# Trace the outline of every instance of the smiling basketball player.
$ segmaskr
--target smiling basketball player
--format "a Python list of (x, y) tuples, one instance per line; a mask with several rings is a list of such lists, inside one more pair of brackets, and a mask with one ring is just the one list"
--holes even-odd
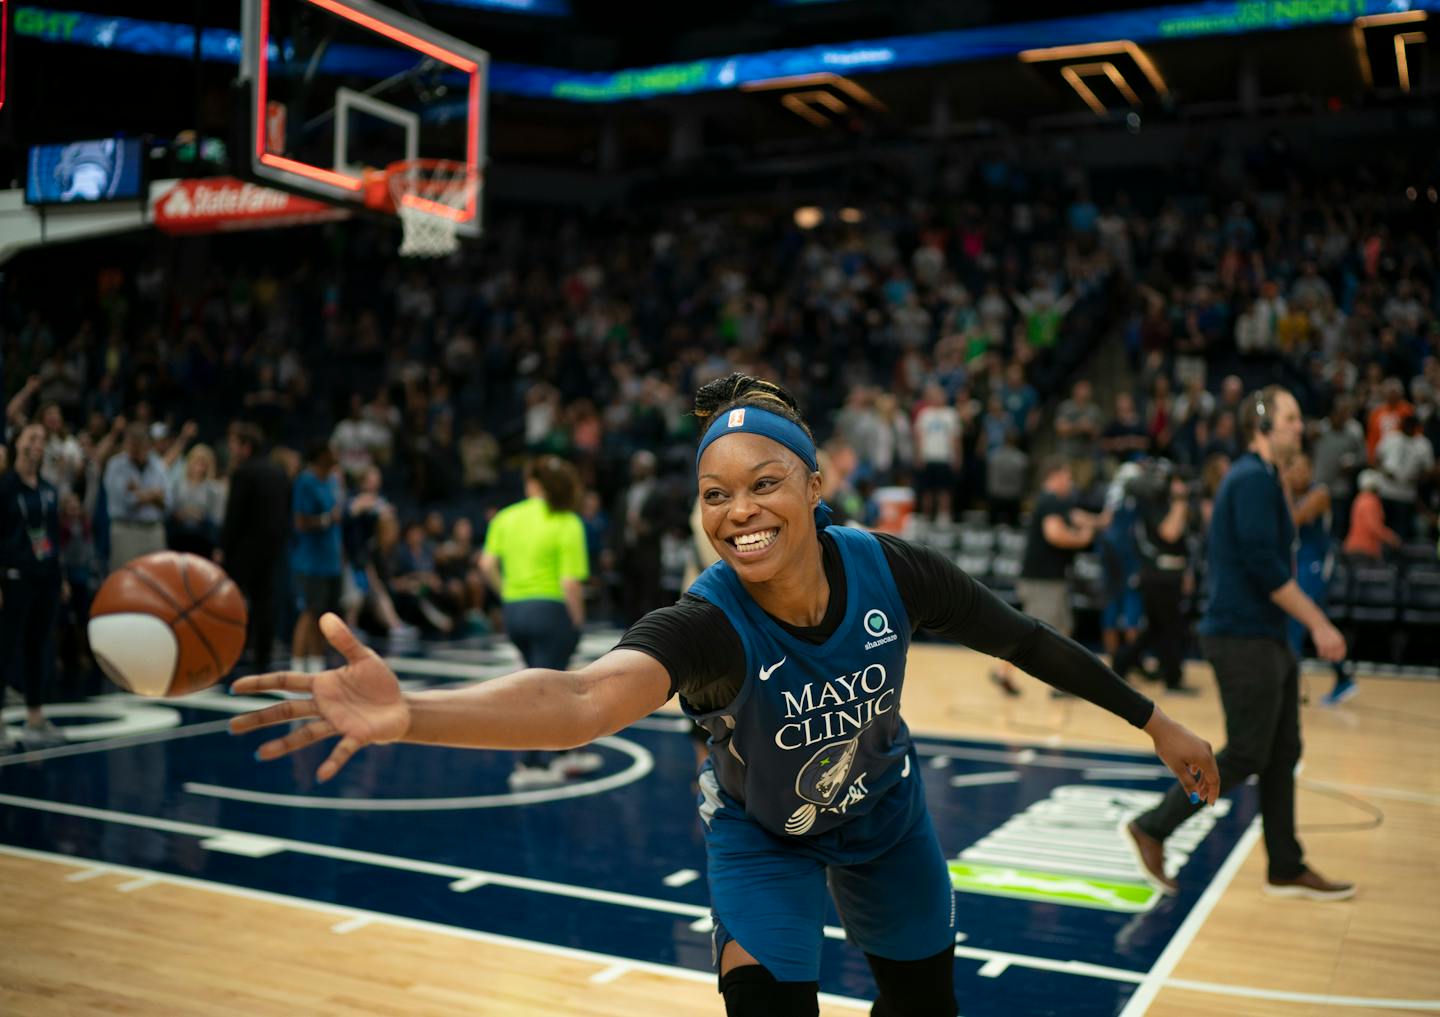
[(268, 760), (334, 735), (341, 739), (318, 773), (328, 780), (365, 744), (401, 741), (487, 748), (570, 748), (617, 731), (679, 695), (686, 711), (710, 732), (710, 757), (700, 776), (700, 811), (706, 843), (720, 985), (729, 1015), (815, 1014), (827, 884), (850, 940), (867, 954), (879, 991), (875, 1015), (953, 1015), (954, 900), (947, 868), (924, 801), (920, 767), (900, 709), (909, 639), (918, 628), (1009, 660), (1037, 677), (1109, 710), (1150, 734), (1156, 752), (1197, 800), (1213, 803), (1220, 787), (1210, 745), (1173, 721), (1078, 644), (1010, 608), (940, 554), (893, 537), (828, 525), (813, 440), (788, 392), (768, 382), (733, 374), (698, 391), (695, 412), (707, 426), (695, 460), (704, 529), (720, 558), (677, 604), (646, 614), (610, 653), (577, 672), (532, 669), (464, 690), (402, 694), (392, 672), (332, 615), (324, 620), (326, 634), (349, 663), (325, 674), (272, 674), (239, 680), (236, 693), (281, 689), (312, 693), (235, 719), (237, 733), (299, 718), (315, 720), (258, 750)]

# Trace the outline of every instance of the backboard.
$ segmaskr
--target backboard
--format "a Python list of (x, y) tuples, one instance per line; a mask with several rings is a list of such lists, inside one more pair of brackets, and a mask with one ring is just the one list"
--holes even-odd
[[(382, 172), (391, 163), (440, 158), (464, 164), (483, 184), (488, 53), (372, 0), (243, 0), (241, 82), (247, 93), (250, 174), (263, 181), (344, 206), (394, 212), (394, 203)], [(480, 187), (453, 215), (459, 234), (477, 236), (481, 226)]]

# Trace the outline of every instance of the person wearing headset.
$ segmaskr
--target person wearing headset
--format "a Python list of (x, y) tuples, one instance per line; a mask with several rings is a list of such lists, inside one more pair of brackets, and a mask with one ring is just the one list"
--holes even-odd
[[(1227, 743), (1216, 755), (1222, 792), (1241, 786), (1251, 774), (1258, 775), (1268, 869), (1265, 891), (1273, 895), (1337, 901), (1354, 895), (1354, 883), (1328, 881), (1307, 865), (1295, 831), (1294, 772), (1300, 753), (1298, 662), (1287, 639), (1287, 619), (1293, 617), (1307, 628), (1320, 656), (1333, 662), (1345, 659), (1345, 639), (1295, 581), (1292, 549), (1297, 534), (1281, 481), (1281, 471), (1301, 450), (1303, 419), (1296, 399), (1282, 387), (1272, 385), (1252, 395), (1240, 408), (1239, 425), (1248, 450), (1235, 460), (1219, 489), (1213, 510), (1207, 553), (1212, 596), (1199, 627), (1204, 654), (1213, 666), (1225, 716)], [(1148, 880), (1165, 894), (1176, 894), (1179, 885), (1165, 870), (1163, 840), (1195, 811), (1187, 796), (1168, 793), (1159, 805), (1125, 825), (1126, 840)]]

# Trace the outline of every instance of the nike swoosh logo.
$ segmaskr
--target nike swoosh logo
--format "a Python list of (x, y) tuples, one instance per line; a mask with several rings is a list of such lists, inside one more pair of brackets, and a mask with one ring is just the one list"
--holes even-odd
[(775, 670), (785, 663), (788, 658), (788, 654), (787, 657), (782, 657), (782, 659), (774, 664), (767, 667), (762, 666), (759, 670), (759, 681), (767, 681)]

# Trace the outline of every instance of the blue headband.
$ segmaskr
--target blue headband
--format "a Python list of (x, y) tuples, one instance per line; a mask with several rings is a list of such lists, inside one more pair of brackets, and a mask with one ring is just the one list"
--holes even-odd
[[(798, 424), (774, 412), (753, 406), (745, 406), (729, 410), (723, 418), (717, 418), (704, 434), (696, 452), (695, 467), (698, 475), (700, 460), (707, 448), (717, 440), (729, 434), (744, 433), (761, 435), (779, 443), (796, 454), (813, 473), (819, 470), (814, 442)], [(830, 507), (822, 500), (815, 510), (816, 526), (821, 529), (831, 523)]]

